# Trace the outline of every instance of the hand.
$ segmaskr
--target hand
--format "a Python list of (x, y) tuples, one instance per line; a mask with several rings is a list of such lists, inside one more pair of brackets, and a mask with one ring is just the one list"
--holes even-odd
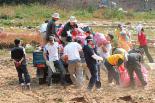
[(47, 59), (46, 61), (46, 65), (49, 65), (49, 61)]
[(21, 63), (16, 61), (15, 64), (16, 67), (18, 67), (22, 64)]
[(116, 69), (119, 67), (117, 66), (112, 66)]
[(99, 61), (103, 61), (103, 59), (104, 58), (100, 57)]
[(20, 64), (22, 64), (22, 61), (17, 62)]

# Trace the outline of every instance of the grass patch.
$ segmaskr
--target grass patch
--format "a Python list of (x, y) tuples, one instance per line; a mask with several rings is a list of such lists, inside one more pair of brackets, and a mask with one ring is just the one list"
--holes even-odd
[(30, 26), (35, 27), (37, 26), (47, 19), (51, 19), (51, 14), (55, 12), (59, 12), (61, 17), (60, 20), (65, 21), (72, 15), (76, 16), (78, 20), (82, 21), (87, 20), (91, 20), (95, 18), (99, 19), (112, 20), (150, 20), (155, 19), (155, 11), (149, 12), (137, 12), (129, 11), (126, 13), (123, 12), (116, 9), (104, 9), (106, 8), (101, 9), (97, 9), (92, 7), (88, 7), (87, 9), (74, 9), (70, 10), (66, 9), (62, 9), (57, 6), (53, 5), (52, 7), (44, 5), (38, 4), (34, 4), (26, 5), (22, 4), (20, 5), (12, 6), (4, 5), (0, 7), (0, 26)]

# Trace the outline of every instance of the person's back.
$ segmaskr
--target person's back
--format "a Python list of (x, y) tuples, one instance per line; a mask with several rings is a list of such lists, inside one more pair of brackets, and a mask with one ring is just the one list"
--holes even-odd
[(81, 51), (82, 48), (81, 45), (76, 42), (70, 42), (69, 45), (68, 43), (64, 49), (65, 50), (67, 50), (68, 58), (69, 60), (73, 60), (76, 59), (80, 60), (80, 56), (79, 51)]
[(121, 54), (116, 54), (109, 56), (107, 59), (107, 60), (110, 64), (114, 66), (118, 65), (120, 59), (121, 61), (122, 59), (122, 63), (124, 60), (124, 56)]
[(128, 54), (128, 59), (127, 63), (132, 64), (136, 62), (141, 62), (142, 60), (142, 55), (138, 53), (132, 53)]
[(54, 20), (50, 20), (47, 26), (46, 33), (47, 38), (49, 36), (55, 35), (56, 33), (55, 21)]
[(19, 61), (24, 57), (24, 52), (22, 47), (19, 47), (18, 46), (14, 47), (11, 51), (11, 58), (16, 60)]
[(135, 86), (134, 77), (134, 72), (135, 72), (139, 79), (142, 84), (143, 88), (144, 87), (148, 84), (147, 83), (144, 79), (144, 78), (141, 68), (141, 62), (140, 64), (141, 60), (142, 57), (140, 53), (130, 53), (128, 56), (128, 60), (125, 64), (127, 70), (130, 77), (130, 86), (134, 87)]
[(64, 51), (64, 57), (68, 57), (68, 70), (70, 75), (71, 81), (72, 79), (73, 84), (77, 85), (78, 87), (82, 85), (83, 76), (82, 67), (81, 69), (80, 55), (79, 53), (82, 49), (81, 45), (76, 42), (72, 42), (72, 37), (70, 36), (68, 36), (67, 39), (68, 44), (65, 46)]
[[(26, 64), (25, 53), (24, 48), (20, 46), (21, 44), (21, 40), (19, 39), (15, 39), (14, 44), (15, 42), (15, 46), (11, 51), (11, 59), (13, 59), (15, 66), (16, 69), (18, 74), (19, 82), (20, 83), (22, 87), (26, 84), (29, 89), (30, 89), (30, 78), (27, 68)], [(22, 75), (24, 74), (24, 79)]]

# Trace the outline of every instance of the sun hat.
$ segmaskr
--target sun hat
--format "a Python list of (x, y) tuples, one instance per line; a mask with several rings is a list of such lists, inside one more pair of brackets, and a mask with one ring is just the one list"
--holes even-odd
[(77, 20), (75, 16), (70, 16), (69, 21), (70, 22), (77, 22)]
[(60, 18), (59, 13), (53, 13), (52, 16), (54, 18)]

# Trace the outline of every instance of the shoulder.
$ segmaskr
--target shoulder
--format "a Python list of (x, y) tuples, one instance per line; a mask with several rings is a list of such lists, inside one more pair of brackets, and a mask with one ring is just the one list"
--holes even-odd
[(63, 26), (66, 27), (70, 25), (70, 23), (68, 22)]
[(87, 45), (86, 44), (83, 48), (83, 50), (91, 50), (91, 48)]
[(50, 25), (54, 23), (53, 19), (52, 21), (51, 19), (48, 23), (48, 25)]
[(16, 47), (16, 49), (21, 50), (25, 51), (24, 50), (26, 49), (22, 46), (18, 46), (20, 47)]
[(15, 47), (11, 49), (11, 53), (12, 52), (17, 48)]
[(49, 43), (48, 43), (43, 47), (47, 49), (49, 47)]

